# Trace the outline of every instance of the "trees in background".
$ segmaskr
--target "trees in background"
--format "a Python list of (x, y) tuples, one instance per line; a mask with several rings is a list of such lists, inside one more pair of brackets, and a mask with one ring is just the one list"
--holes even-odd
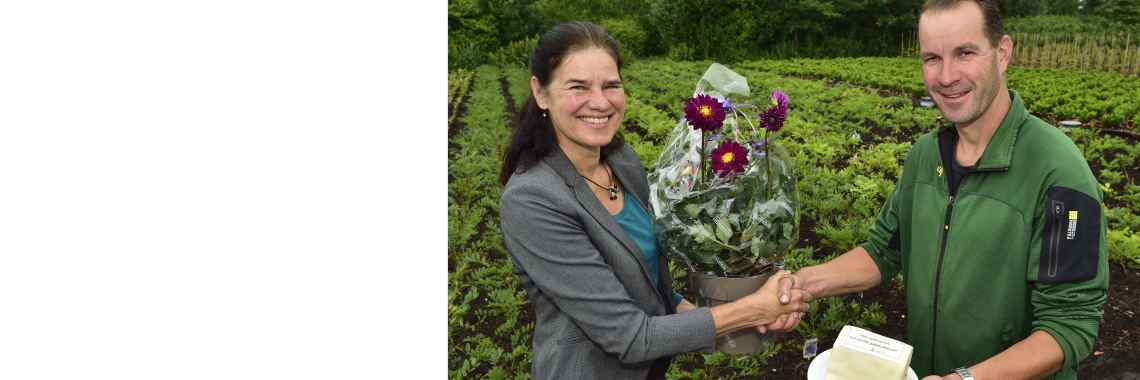
[(537, 34), (548, 26), (541, 19), (542, 10), (535, 0), (448, 0), (448, 51), (449, 69), (460, 67), (472, 68), (488, 61), (490, 54), (501, 53), (502, 49)]
[(671, 57), (683, 59), (711, 59), (726, 62), (765, 57), (778, 58), (806, 57), (875, 56), (898, 54), (902, 36), (916, 27), (916, 15), (922, 4), (922, 0), (865, 0), (856, 2), (841, 0), (805, 0), (799, 1), (755, 0), (655, 0), (650, 11), (650, 19)]
[[(581, 20), (599, 24), (612, 34), (628, 57), (661, 56), (684, 60), (708, 59), (728, 63), (762, 58), (888, 56), (899, 54), (904, 41), (910, 39), (917, 26), (917, 14), (925, 0), (507, 0), (448, 0), (448, 68), (472, 68), (484, 63), (507, 64), (525, 64), (527, 56), (542, 30), (564, 21)], [(1121, 24), (1140, 24), (1140, 0), (998, 0), (1006, 18), (1045, 15), (1096, 15)]]
[(1117, 22), (1128, 25), (1136, 25), (1140, 24), (1140, 0), (1103, 0), (1100, 5), (1095, 8), (1095, 13)]

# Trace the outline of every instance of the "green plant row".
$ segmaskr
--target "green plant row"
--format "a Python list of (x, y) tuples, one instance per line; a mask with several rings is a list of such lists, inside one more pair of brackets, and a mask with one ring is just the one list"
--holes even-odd
[[(914, 59), (874, 58), (864, 59), (737, 62), (733, 69), (748, 79), (753, 95), (748, 99), (733, 99), (763, 106), (772, 90), (781, 89), (792, 99), (788, 120), (778, 137), (794, 158), (804, 218), (800, 233), (813, 233), (820, 239), (817, 245), (800, 244), (785, 257), (789, 270), (829, 260), (866, 239), (867, 229), (901, 171), (901, 164), (916, 137), (939, 126), (939, 112), (933, 108), (915, 107), (911, 86), (922, 84), (921, 68)], [(467, 75), (449, 71), (449, 92), (459, 92), (464, 80), (471, 82), (465, 95), (449, 95), (449, 103), (462, 100), (463, 115), (450, 115), (460, 128), (449, 141), (449, 285), (449, 378), (527, 378), (534, 317), (528, 315), (527, 302), (502, 245), (497, 206), (501, 186), (496, 183), (501, 155), (510, 133), (511, 110), (517, 109), (530, 91), (528, 72), (516, 65), (505, 67), (481, 66)], [(639, 60), (623, 69), (627, 105), (622, 137), (637, 150), (647, 168), (657, 159), (664, 139), (676, 124), (683, 106), (710, 61)], [(797, 334), (782, 334), (778, 342), (762, 352), (737, 357), (719, 353), (678, 355), (667, 376), (672, 379), (739, 378), (784, 378), (763, 370), (769, 358), (785, 350), (801, 351), (804, 339), (819, 338), (824, 348), (845, 323), (867, 327), (904, 321), (886, 319), (872, 300), (852, 295), (818, 300)], [(1140, 163), (1140, 148), (1119, 137), (1089, 128), (1074, 128), (1069, 134), (1092, 165), (1105, 195), (1110, 260), (1140, 269), (1140, 185), (1124, 171)], [(1042, 77), (1057, 81), (1079, 78), (1116, 78), (1115, 86), (1128, 85), (1127, 77), (1103, 77), (1087, 73), (1043, 70)], [(669, 272), (683, 295), (690, 291), (688, 272), (671, 262)], [(1122, 96), (1094, 80), (1084, 88), (1109, 92), (1106, 102)], [(1025, 89), (1018, 92), (1052, 94), (1032, 86), (1042, 86), (1019, 76)], [(1055, 96), (1066, 99), (1097, 97), (1069, 91)], [(1011, 78), (1034, 69), (1011, 69)], [(1044, 106), (1032, 106), (1034, 113), (1043, 112)]]
[(1018, 89), (1032, 112), (1036, 114), (1051, 114), (1056, 118), (1062, 120), (1077, 120), (1093, 126), (1111, 129), (1125, 128), (1134, 132), (1140, 132), (1140, 87), (1140, 77), (1107, 73), (1076, 71), (1051, 68), (1012, 69), (1009, 77), (1011, 88)]
[(503, 247), (498, 220), (498, 198), (502, 188), (497, 182), (502, 153), (509, 136), (508, 126), (511, 119), (501, 83), (505, 75), (498, 67), (480, 66), (475, 72), (472, 89), (465, 104), (467, 113), (458, 117), (464, 127), (450, 140), (449, 158), (448, 251), (448, 368), (449, 378), (523, 379), (529, 377), (527, 369), (531, 360), (530, 344), (534, 323), (523, 311), (528, 304), (525, 292), (520, 287)]
[[(1031, 68), (1011, 66), (1007, 73), (1009, 87), (1019, 92), (1032, 112), (1039, 115), (1050, 115), (1060, 120), (1079, 120), (1086, 123), (1096, 120), (1093, 126), (1110, 129), (1126, 128), (1134, 132), (1140, 132), (1137, 122), (1140, 116), (1140, 77), (1112, 73), (1069, 70), (1044, 67)], [(789, 76), (824, 80), (830, 82), (843, 82), (916, 96), (926, 95), (921, 63), (918, 59), (899, 57), (862, 57), (820, 60), (756, 61), (747, 63), (761, 69)]]
[(860, 57), (858, 58), (843, 58), (822, 60), (810, 59), (802, 59), (771, 61), (756, 61), (748, 63), (760, 70), (771, 71), (782, 75), (821, 80), (829, 82), (842, 82), (908, 94), (925, 94), (926, 90), (922, 78), (921, 62), (917, 58), (899, 57)]
[[(464, 97), (470, 88), (471, 80), (475, 74), (468, 70), (459, 69), (454, 71), (449, 72), (448, 79), (448, 102), (449, 108), (453, 110), (457, 108)], [(457, 114), (453, 111), (448, 117), (448, 125), (451, 126)]]
[(503, 71), (508, 84), (507, 90), (513, 101), (513, 108), (517, 109), (521, 108), (523, 102), (532, 92), (530, 85), (531, 75), (525, 66), (511, 66), (509, 67), (504, 67)]
[(1088, 162), (1101, 169), (1095, 173), (1105, 198), (1105, 208), (1107, 223), (1107, 241), (1110, 260), (1132, 268), (1140, 268), (1140, 228), (1140, 179), (1127, 177), (1125, 169), (1140, 164), (1140, 145), (1131, 144), (1118, 136), (1102, 134), (1093, 129), (1079, 128), (1070, 131), (1070, 137), (1083, 153)]

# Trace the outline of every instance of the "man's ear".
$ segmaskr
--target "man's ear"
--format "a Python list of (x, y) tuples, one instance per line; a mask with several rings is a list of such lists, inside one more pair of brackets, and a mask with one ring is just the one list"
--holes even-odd
[(1004, 35), (998, 44), (997, 48), (999, 63), (999, 71), (1001, 75), (1005, 74), (1013, 52), (1013, 46), (1011, 38), (1007, 35)]
[(549, 109), (547, 100), (542, 87), (538, 80), (536, 76), (532, 76), (530, 84), (532, 89), (532, 92), (537, 104), (541, 109), (545, 110)]

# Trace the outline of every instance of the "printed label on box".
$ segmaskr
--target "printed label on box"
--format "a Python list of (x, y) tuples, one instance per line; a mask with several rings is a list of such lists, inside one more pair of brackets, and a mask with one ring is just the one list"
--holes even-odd
[(903, 350), (906, 345), (904, 343), (859, 329), (851, 329), (850, 333), (838, 344), (848, 348), (873, 355), (900, 364), (904, 364), (901, 359)]

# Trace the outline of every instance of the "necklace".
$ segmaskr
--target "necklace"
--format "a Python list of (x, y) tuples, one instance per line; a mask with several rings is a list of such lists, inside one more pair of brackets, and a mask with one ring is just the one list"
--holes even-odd
[(609, 171), (605, 164), (603, 162), (602, 166), (607, 172), (607, 176), (610, 180), (611, 184), (608, 188), (599, 184), (591, 179), (585, 176), (580, 174), (581, 177), (592, 183), (600, 188), (604, 190), (608, 190), (610, 193), (609, 200), (616, 200), (619, 190), (617, 186), (612, 183), (612, 176)]

